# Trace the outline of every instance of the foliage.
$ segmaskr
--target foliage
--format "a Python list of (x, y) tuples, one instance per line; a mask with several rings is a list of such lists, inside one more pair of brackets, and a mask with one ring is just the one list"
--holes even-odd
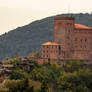
[(21, 61), (17, 58), (12, 58), (14, 59), (10, 59), (9, 58), (8, 63), (13, 64), (14, 68), (15, 67), (19, 65)]
[(27, 79), (23, 79), (25, 80), (18, 81), (14, 81), (10, 82), (11, 81), (7, 82), (5, 83), (7, 84), (5, 84), (9, 91), (7, 92), (34, 92), (34, 87), (33, 86), (29, 87), (29, 80)]
[(77, 60), (69, 60), (65, 61), (68, 63), (66, 64), (65, 68), (66, 66), (65, 70), (69, 72), (72, 72), (77, 71), (83, 67), (83, 61), (79, 60), (81, 61)]
[(29, 56), (36, 58), (39, 58), (40, 56), (40, 52), (33, 52), (35, 53), (31, 53)]
[(43, 80), (40, 90), (40, 92), (47, 92), (48, 91), (48, 87), (46, 82), (44, 81)]
[[(4, 87), (7, 88), (13, 91), (9, 91), (9, 92), (13, 92), (14, 89), (13, 88), (20, 90), (16, 92), (32, 92), (30, 91), (35, 92), (92, 92), (92, 71), (90, 67), (84, 68), (83, 65), (83, 61), (75, 60), (70, 60), (68, 61), (64, 61), (66, 62), (65, 66), (62, 66), (62, 62), (61, 64), (60, 61), (56, 64), (46, 63), (41, 64), (41, 65), (36, 62), (36, 64), (34, 64), (34, 66), (32, 70), (28, 73), (23, 70), (21, 70), (17, 68), (15, 69), (11, 75), (10, 79), (12, 79), (10, 83), (5, 83), (8, 84)], [(14, 81), (15, 82), (15, 83), (13, 83), (13, 79)], [(15, 81), (15, 79), (17, 81), (19, 82), (16, 82)], [(20, 91), (21, 90), (23, 91)], [(25, 91), (26, 90), (28, 91)]]
[[(87, 80), (83, 81), (81, 80), (79, 76), (75, 73), (64, 73), (62, 77), (58, 80), (58, 84), (57, 88), (60, 90), (62, 90), (62, 92), (90, 92), (88, 87), (86, 86), (85, 81)], [(87, 76), (86, 74), (85, 76)]]
[(10, 79), (15, 79), (13, 80), (21, 79), (25, 78), (26, 74), (23, 70), (16, 70), (12, 71), (12, 74), (10, 75)]

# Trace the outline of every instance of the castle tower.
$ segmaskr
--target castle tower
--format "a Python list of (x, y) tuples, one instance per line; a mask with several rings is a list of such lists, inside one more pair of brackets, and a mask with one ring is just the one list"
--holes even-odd
[(74, 47), (73, 49), (74, 45), (73, 47), (74, 40), (73, 42), (74, 34), (74, 18), (72, 17), (55, 17), (54, 22), (54, 41), (59, 44), (61, 44), (61, 48), (62, 52), (61, 50), (61, 55), (63, 55), (63, 58), (66, 59), (71, 59), (73, 55)]

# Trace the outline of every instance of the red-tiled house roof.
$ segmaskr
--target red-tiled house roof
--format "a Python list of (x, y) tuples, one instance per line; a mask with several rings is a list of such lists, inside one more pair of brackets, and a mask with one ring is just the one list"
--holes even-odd
[(43, 45), (60, 45), (54, 42), (47, 42), (42, 44)]
[(75, 24), (75, 28), (78, 29), (92, 29), (92, 27), (90, 27), (80, 24)]

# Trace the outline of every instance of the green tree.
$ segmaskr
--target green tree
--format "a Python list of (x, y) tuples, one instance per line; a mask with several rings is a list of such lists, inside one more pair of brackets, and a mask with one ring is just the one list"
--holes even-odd
[(79, 78), (81, 77), (76, 74), (78, 73), (64, 73), (63, 76), (62, 75), (58, 81), (58, 86), (57, 86), (59, 90), (62, 90), (62, 92), (91, 92), (89, 89), (89, 88), (85, 82), (86, 81), (83, 81)]
[(40, 56), (40, 52), (33, 52), (35, 53), (31, 53), (29, 56), (36, 58), (39, 58)]
[(83, 63), (83, 61), (75, 60), (68, 60), (67, 62), (66, 60), (66, 65), (65, 69), (67, 72), (71, 72), (78, 71), (80, 69), (82, 69)]
[(29, 83), (29, 81), (26, 77), (26, 79), (21, 80), (17, 82), (18, 81), (15, 81), (11, 82), (11, 81), (6, 84), (6, 88), (7, 87), (9, 91), (7, 92), (34, 92), (34, 87), (32, 85), (30, 88)]
[(21, 70), (16, 70), (12, 71), (12, 74), (10, 75), (10, 79), (16, 80), (25, 78), (25, 72)]
[(48, 91), (48, 87), (46, 82), (44, 81), (43, 80), (40, 90), (40, 92), (47, 92)]

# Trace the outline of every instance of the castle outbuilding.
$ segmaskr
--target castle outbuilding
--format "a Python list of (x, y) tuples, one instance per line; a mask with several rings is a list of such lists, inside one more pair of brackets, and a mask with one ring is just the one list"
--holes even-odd
[(42, 58), (58, 59), (67, 60), (71, 59), (86, 60), (92, 60), (92, 27), (90, 27), (80, 24), (75, 24), (75, 20), (74, 17), (55, 17), (54, 20), (54, 42), (47, 42), (42, 44)]

